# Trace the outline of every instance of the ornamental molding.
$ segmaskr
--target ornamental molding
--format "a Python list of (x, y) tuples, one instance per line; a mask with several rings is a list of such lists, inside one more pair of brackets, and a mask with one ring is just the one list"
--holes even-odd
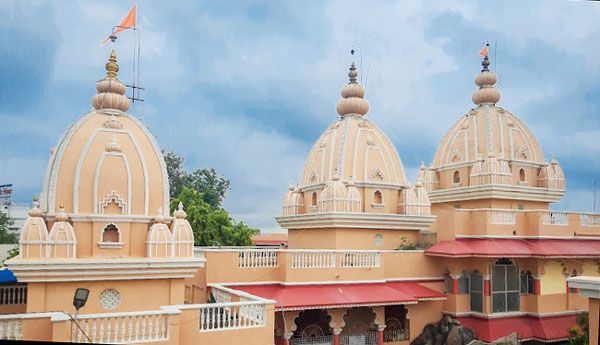
[[(98, 204), (97, 213), (102, 214), (104, 214), (104, 209), (109, 206), (113, 202), (117, 204), (117, 206), (121, 208), (121, 214), (125, 215), (127, 210), (128, 203), (124, 201), (116, 191), (112, 190), (109, 194), (100, 201), (98, 201)], [(96, 193), (96, 189), (95, 187), (95, 191)]]
[(564, 190), (558, 190), (545, 188), (514, 185), (486, 184), (484, 185), (459, 187), (448, 189), (430, 191), (428, 194), (431, 204), (437, 203), (470, 200), (496, 198), (500, 199), (523, 200), (549, 202), (557, 202), (561, 200), (567, 192)]
[(435, 216), (418, 216), (399, 214), (359, 213), (329, 212), (322, 212), (320, 213), (314, 213), (276, 217), (275, 219), (282, 228), (287, 229), (331, 228), (389, 229), (396, 230), (424, 230), (429, 228), (436, 218)]

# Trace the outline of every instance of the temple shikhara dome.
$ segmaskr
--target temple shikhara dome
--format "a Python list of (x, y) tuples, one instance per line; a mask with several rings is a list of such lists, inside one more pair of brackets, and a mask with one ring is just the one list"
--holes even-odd
[[(77, 280), (78, 287), (88, 289), (94, 302), (88, 305), (88, 313), (110, 310), (121, 313), (140, 309), (143, 300), (145, 308), (156, 308), (174, 301), (183, 302), (183, 295), (169, 289), (169, 284), (183, 284), (183, 279), (191, 277), (205, 260), (193, 257), (194, 236), (182, 206), (170, 217), (169, 181), (163, 156), (154, 136), (139, 120), (125, 112), (130, 108), (129, 99), (125, 96), (126, 86), (116, 77), (119, 69), (114, 49), (105, 67), (107, 76), (96, 83), (96, 93), (92, 98), (93, 109), (70, 125), (52, 150), (45, 175), (44, 188), (38, 203), (37, 197), (20, 234), (19, 256), (9, 261), (8, 265), (21, 282), (27, 283), (30, 291), (45, 290), (46, 302), (29, 304), (28, 311), (40, 312), (66, 309), (64, 299), (58, 296), (71, 295), (69, 282)], [(148, 285), (157, 294), (147, 301), (137, 292)], [(160, 284), (148, 284), (147, 280), (164, 282)]]
[[(323, 220), (336, 213), (340, 217), (351, 217), (343, 214), (362, 214), (363, 221), (349, 226), (354, 227), (366, 226), (363, 222), (371, 222), (369, 214), (389, 215), (385, 227), (398, 229), (407, 227), (420, 228), (431, 221), (429, 200), (422, 181), (413, 187), (408, 181), (399, 155), (394, 145), (384, 133), (368, 119), (369, 104), (365, 97), (365, 88), (357, 82), (358, 71), (353, 61), (348, 72), (349, 82), (341, 89), (341, 98), (337, 104), (337, 112), (339, 116), (321, 135), (311, 149), (306, 160), (298, 186), (291, 185), (283, 200), (283, 216), (278, 219), (279, 223), (289, 230), (297, 227), (302, 229), (303, 218), (310, 219), (316, 217)], [(408, 219), (401, 216), (410, 216), (413, 223), (400, 225)], [(320, 224), (326, 227), (333, 227), (333, 224)], [(398, 241), (392, 241), (388, 245), (392, 246)]]
[(485, 55), (482, 71), (475, 77), (475, 83), (478, 88), (473, 94), (472, 99), (476, 106), (461, 117), (448, 131), (438, 147), (432, 164), (422, 175), (427, 189), (431, 194), (431, 202), (458, 200), (471, 197), (474, 192), (481, 193), (481, 197), (517, 198), (516, 199), (557, 202), (564, 196), (565, 184), (563, 172), (555, 159), (549, 163), (544, 157), (537, 141), (533, 134), (519, 118), (509, 111), (497, 105), (502, 96), (495, 86), (497, 79), (496, 74), (489, 69), (490, 61)]

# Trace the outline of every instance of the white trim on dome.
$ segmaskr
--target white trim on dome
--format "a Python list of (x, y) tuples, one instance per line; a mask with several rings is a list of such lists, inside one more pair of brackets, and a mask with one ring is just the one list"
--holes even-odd
[(484, 107), (485, 119), (486, 123), (487, 141), (487, 151), (488, 155), (494, 152), (493, 138), (493, 134), (491, 120), (489, 108), (490, 104), (484, 104), (483, 107)]
[[(147, 165), (137, 140), (129, 130), (115, 129), (109, 128), (97, 127), (92, 133), (88, 139), (84, 148), (79, 157), (75, 173), (75, 177), (73, 195), (73, 207), (74, 213), (79, 213), (79, 182), (84, 159), (87, 155), (88, 151), (97, 135), (101, 132), (116, 133), (127, 134), (135, 147), (142, 165), (144, 177), (144, 187), (145, 191), (144, 202), (144, 214), (148, 216), (149, 202), (149, 177)], [(131, 193), (129, 193), (129, 198), (131, 197)]]
[(508, 158), (510, 157), (505, 157), (504, 146), (504, 134), (502, 116), (503, 118), (503, 113), (502, 113), (498, 111), (497, 114), (499, 126), (500, 134), (500, 153), (504, 158)]
[(344, 168), (345, 164), (344, 160), (346, 148), (346, 140), (349, 128), (350, 117), (344, 117), (343, 119), (344, 125), (342, 133), (340, 140), (340, 151), (338, 154), (338, 172), (340, 176), (344, 176)]
[(142, 130), (146, 135), (153, 147), (158, 160), (162, 171), (163, 183), (163, 210), (170, 210), (169, 204), (170, 200), (170, 190), (169, 179), (166, 164), (160, 148), (156, 139), (154, 135), (150, 132), (148, 128), (142, 124), (140, 120), (128, 114), (126, 114), (129, 118), (133, 120)]
[[(332, 136), (331, 145), (331, 149), (329, 161), (329, 169), (328, 180), (333, 178), (333, 164), (335, 151), (335, 147), (337, 134), (337, 130), (334, 130)], [(339, 128), (339, 122), (338, 120), (338, 125), (335, 129)]]
[(92, 111), (78, 119), (75, 123), (71, 124), (60, 139), (55, 150), (54, 156), (54, 160), (51, 166), (49, 166), (49, 170), (46, 175), (47, 179), (44, 184), (44, 197), (42, 201), (42, 211), (47, 212), (53, 212), (55, 208), (56, 187), (58, 175), (58, 171), (65, 151), (74, 133), (85, 121), (96, 113), (96, 111)]
[[(98, 181), (102, 164), (106, 155), (117, 156), (121, 156), (124, 162), (127, 173), (127, 202), (122, 202), (126, 207), (126, 211), (123, 207), (123, 214), (131, 214), (131, 176), (130, 169), (126, 155), (123, 153), (107, 152), (103, 152), (98, 163), (95, 174), (94, 181), (93, 197), (94, 205), (94, 213), (105, 213), (99, 209), (98, 205), (103, 203), (98, 201)], [(115, 191), (112, 191), (111, 194), (116, 193)], [(105, 208), (108, 205), (104, 205)]]
[[(392, 169), (394, 173), (395, 183), (398, 184), (406, 184), (406, 181), (399, 181), (399, 177), (394, 164), (394, 160), (388, 148), (388, 144), (392, 147), (400, 165), (400, 169), (404, 175), (404, 169), (402, 161), (399, 154), (397, 152), (396, 148), (386, 135), (380, 130), (378, 131), (373, 131), (379, 141), (383, 144), (383, 148), (384, 148), (392, 165)], [(379, 134), (383, 136), (385, 140), (382, 140)], [(374, 126), (376, 125), (371, 124), (373, 127), (378, 128)], [(405, 180), (406, 180), (406, 176), (403, 176)], [(390, 183), (394, 183), (394, 181), (390, 181)]]

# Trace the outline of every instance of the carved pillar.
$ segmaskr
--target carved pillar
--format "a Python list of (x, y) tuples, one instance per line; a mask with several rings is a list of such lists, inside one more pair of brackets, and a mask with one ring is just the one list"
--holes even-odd
[(385, 324), (381, 325), (378, 325), (377, 332), (378, 341), (378, 345), (383, 345), (384, 343), (384, 335), (383, 333), (386, 326)]
[(342, 331), (342, 329), (340, 328), (337, 328), (333, 329), (333, 345), (340, 345), (340, 334)]
[(541, 276), (533, 276), (534, 278), (534, 295), (540, 295), (541, 288), (540, 277)]

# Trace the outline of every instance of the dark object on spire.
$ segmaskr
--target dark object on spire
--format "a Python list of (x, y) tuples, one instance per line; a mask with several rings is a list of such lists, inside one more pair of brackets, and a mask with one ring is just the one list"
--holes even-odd
[(355, 52), (353, 48), (351, 51), (351, 55), (354, 55), (354, 51)]
[(354, 62), (352, 62), (351, 66), (349, 69), (348, 75), (350, 78), (350, 84), (357, 84), (357, 80), (356, 78), (358, 74), (357, 70), (356, 72), (356, 67)]

